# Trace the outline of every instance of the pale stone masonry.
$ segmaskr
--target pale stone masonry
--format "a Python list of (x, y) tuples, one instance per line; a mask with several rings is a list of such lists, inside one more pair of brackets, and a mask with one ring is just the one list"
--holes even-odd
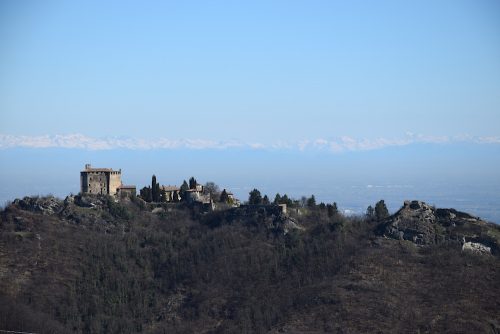
[[(122, 187), (121, 174), (121, 170), (115, 171), (109, 168), (92, 168), (90, 164), (86, 164), (84, 170), (80, 172), (81, 189), (81, 193), (96, 194), (101, 194), (116, 195), (118, 190), (118, 189)], [(127, 191), (132, 192), (132, 189), (128, 189), (131, 186), (127, 186)], [(135, 192), (135, 186), (133, 191)]]

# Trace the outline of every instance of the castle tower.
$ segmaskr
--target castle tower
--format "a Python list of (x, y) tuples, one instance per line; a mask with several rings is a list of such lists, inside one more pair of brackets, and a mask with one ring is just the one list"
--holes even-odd
[(118, 188), (122, 185), (121, 178), (121, 170), (115, 171), (109, 168), (92, 168), (90, 164), (86, 164), (85, 169), (81, 171), (80, 176), (81, 186), (80, 190), (83, 195), (83, 193), (94, 194), (102, 194), (115, 195)]

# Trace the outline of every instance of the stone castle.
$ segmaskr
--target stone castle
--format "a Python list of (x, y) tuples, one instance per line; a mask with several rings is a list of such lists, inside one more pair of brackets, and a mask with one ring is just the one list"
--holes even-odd
[(121, 170), (115, 171), (110, 168), (92, 168), (91, 164), (86, 164), (85, 169), (80, 172), (80, 180), (81, 186), (80, 190), (82, 194), (86, 193), (91, 194), (100, 194), (115, 195), (119, 196), (131, 194), (136, 195), (136, 187), (123, 185), (121, 179)]

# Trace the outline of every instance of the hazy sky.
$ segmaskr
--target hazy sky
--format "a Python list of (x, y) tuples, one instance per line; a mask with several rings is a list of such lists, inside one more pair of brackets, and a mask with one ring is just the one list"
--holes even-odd
[(111, 137), (156, 138), (270, 143), (348, 137), (357, 138), (406, 138), (408, 132), (428, 136), (473, 136), (498, 138), (500, 134), (500, 2), (495, 0), (449, 1), (123, 1), (7, 1), (0, 2), (0, 134), (31, 136), (80, 134), (94, 138)]
[(297, 197), (314, 193), (320, 201), (337, 201), (340, 208), (358, 213), (383, 197), (393, 211), (406, 199), (420, 199), (439, 206), (450, 206), (500, 222), (500, 16), (499, 0), (365, 1), (257, 1), (66, 1), (4, 0), (0, 2), (0, 203), (25, 195), (52, 193), (62, 197), (79, 189), (79, 171), (87, 162), (99, 167), (123, 168), (123, 181), (142, 187), (150, 183), (153, 172), (162, 184), (178, 184), (193, 175), (201, 182), (213, 181), (233, 191), (243, 201), (254, 186), (273, 197), (276, 191)]

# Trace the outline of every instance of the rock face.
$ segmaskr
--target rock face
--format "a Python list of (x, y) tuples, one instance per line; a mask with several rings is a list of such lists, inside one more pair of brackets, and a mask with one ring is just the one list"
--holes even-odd
[(397, 239), (410, 240), (418, 244), (430, 244), (436, 242), (436, 236), (438, 235), (436, 232), (436, 221), (435, 208), (419, 201), (405, 201), (403, 206), (397, 213), (390, 217), (386, 223), (385, 234)]
[(497, 252), (499, 243), (498, 236), (498, 226), (483, 221), (479, 218), (466, 213), (460, 212), (454, 209), (442, 209), (436, 208), (421, 201), (405, 201), (403, 207), (397, 212), (382, 222), (379, 229), (380, 233), (388, 237), (403, 240), (408, 240), (420, 245), (426, 245), (437, 244), (445, 242), (454, 242), (462, 245), (464, 250), (471, 250), (483, 253)]
[(62, 201), (52, 196), (46, 196), (44, 197), (25, 197), (22, 199), (18, 199), (14, 200), (13, 205), (17, 206), (23, 210), (34, 212), (41, 213), (45, 215), (51, 215), (57, 213), (62, 209), (63, 205)]
[(491, 254), (491, 247), (488, 247), (480, 243), (470, 242), (464, 242), (462, 249), (464, 251), (469, 251), (477, 253), (480, 253)]

